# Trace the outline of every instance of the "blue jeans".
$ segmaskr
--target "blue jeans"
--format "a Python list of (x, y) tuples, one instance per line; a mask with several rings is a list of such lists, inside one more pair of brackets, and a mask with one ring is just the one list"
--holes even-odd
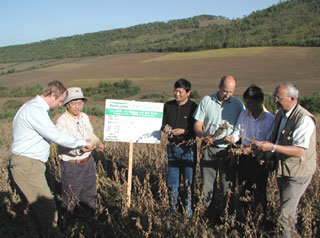
[(185, 196), (184, 203), (188, 215), (192, 215), (192, 188), (193, 176), (195, 164), (195, 157), (196, 145), (192, 143), (193, 144), (187, 145), (189, 146), (183, 145), (176, 147), (175, 145), (167, 144), (168, 166), (168, 174), (167, 185), (170, 191), (169, 198), (169, 206), (171, 211), (175, 211), (178, 201), (180, 178), (181, 174), (183, 174), (183, 179)]

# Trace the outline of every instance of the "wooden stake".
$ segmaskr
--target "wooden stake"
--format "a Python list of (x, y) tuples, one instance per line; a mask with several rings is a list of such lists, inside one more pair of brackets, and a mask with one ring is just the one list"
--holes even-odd
[(128, 209), (130, 207), (131, 199), (131, 195), (132, 179), (132, 169), (133, 153), (133, 142), (130, 142), (129, 147), (129, 154), (128, 169), (128, 173), (127, 190), (127, 205)]

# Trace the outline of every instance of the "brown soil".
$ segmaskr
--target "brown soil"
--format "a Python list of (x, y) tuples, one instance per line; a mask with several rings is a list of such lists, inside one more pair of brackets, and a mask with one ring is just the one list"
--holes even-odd
[[(218, 86), (219, 81), (222, 76), (228, 74), (234, 75), (237, 79), (238, 84), (235, 94), (240, 95), (249, 85), (254, 83), (262, 88), (265, 92), (272, 93), (274, 88), (279, 82), (288, 81), (295, 83), (299, 89), (302, 95), (309, 95), (320, 90), (320, 47), (311, 48), (305, 47), (273, 47), (256, 54), (248, 56), (234, 56), (218, 57), (190, 58), (175, 60), (142, 62), (146, 60), (166, 55), (168, 53), (143, 53), (116, 55), (71, 59), (55, 60), (53, 66), (17, 73), (0, 76), (0, 86), (11, 87), (16, 87), (24, 85), (46, 84), (48, 82), (54, 80), (60, 80), (68, 86), (79, 86), (79, 82), (84, 83), (88, 86), (96, 86), (99, 81), (113, 81), (127, 79), (131, 80), (136, 84), (140, 86), (142, 90), (137, 98), (144, 94), (151, 93), (156, 93), (171, 92), (174, 81), (181, 77), (186, 78), (191, 81), (193, 88), (202, 96), (216, 91)], [(3, 71), (6, 71), (8, 65), (0, 65), (4, 67)], [(16, 64), (15, 68), (24, 68), (20, 65)], [(39, 65), (42, 63), (38, 61), (33, 65)], [(33, 66), (28, 62), (27, 67)]]

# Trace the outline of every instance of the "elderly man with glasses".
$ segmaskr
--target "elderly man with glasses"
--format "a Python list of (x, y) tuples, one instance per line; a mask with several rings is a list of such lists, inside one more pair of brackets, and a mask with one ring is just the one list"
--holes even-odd
[(282, 228), (281, 237), (296, 237), (294, 226), (296, 222), (297, 207), (301, 198), (309, 184), (316, 169), (317, 162), (316, 139), (316, 121), (314, 116), (304, 108), (298, 104), (298, 90), (294, 84), (290, 83), (281, 83), (276, 88), (274, 92), (274, 100), (279, 110), (278, 111), (275, 118), (275, 124), (273, 132), (271, 136), (270, 142), (256, 142), (256, 144), (262, 151), (270, 151), (275, 154), (276, 160), (277, 181), (280, 192), (280, 208), (281, 214), (280, 223)]
[[(96, 186), (95, 165), (94, 160), (91, 154), (91, 151), (84, 152), (80, 150), (70, 149), (59, 145), (58, 150), (58, 155), (61, 159), (61, 176), (63, 207), (71, 214), (72, 214), (76, 205), (79, 200), (87, 205), (93, 213), (95, 212), (96, 202)], [(83, 106), (88, 99), (84, 97), (81, 88), (77, 87), (68, 88), (68, 95), (63, 104), (67, 109), (57, 120), (56, 126), (63, 131), (78, 138), (90, 138), (95, 146), (98, 146), (100, 150), (104, 151), (104, 147), (95, 134), (94, 134), (93, 129), (88, 116), (82, 112)]]

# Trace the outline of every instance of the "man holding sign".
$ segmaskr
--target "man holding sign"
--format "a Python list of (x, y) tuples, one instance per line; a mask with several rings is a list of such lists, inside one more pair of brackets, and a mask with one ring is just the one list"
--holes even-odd
[(195, 164), (196, 145), (193, 141), (195, 137), (193, 130), (194, 121), (193, 114), (197, 106), (197, 104), (189, 99), (191, 87), (191, 83), (185, 79), (178, 79), (174, 85), (174, 95), (175, 99), (167, 102), (164, 106), (162, 128), (168, 135), (168, 140), (169, 142), (167, 146), (168, 162), (168, 177), (167, 184), (170, 191), (169, 200), (170, 211), (175, 211), (178, 201), (178, 192), (180, 181), (180, 175), (183, 174), (184, 178), (184, 187), (186, 194), (185, 201), (186, 211), (188, 216), (192, 215), (192, 205), (191, 200), (192, 194), (191, 189)]

